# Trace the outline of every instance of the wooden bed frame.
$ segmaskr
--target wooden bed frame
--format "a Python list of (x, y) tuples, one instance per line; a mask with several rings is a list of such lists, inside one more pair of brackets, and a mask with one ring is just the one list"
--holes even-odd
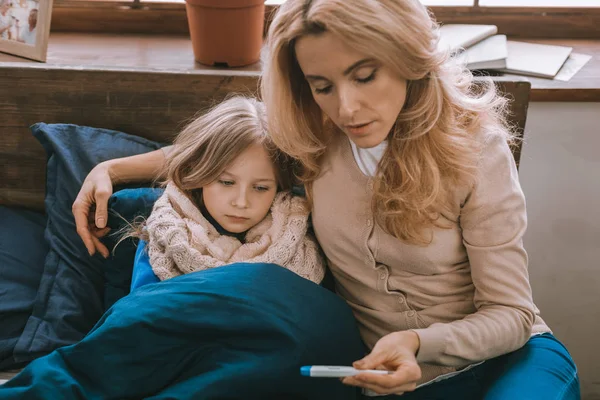
[[(44, 206), (46, 156), (43, 149), (30, 133), (29, 126), (38, 122), (55, 123), (69, 123), (116, 130), (163, 142), (170, 142), (184, 122), (193, 116), (200, 110), (218, 102), (232, 92), (249, 94), (256, 93), (258, 74), (253, 72), (233, 71), (207, 71), (201, 70), (192, 72), (170, 71), (148, 71), (114, 70), (37, 65), (24, 67), (19, 65), (2, 64), (0, 71), (0, 204), (42, 210)], [(501, 92), (513, 99), (511, 106), (511, 121), (522, 135), (525, 125), (531, 83), (525, 80), (516, 81), (494, 78)], [(518, 145), (514, 150), (515, 159), (519, 162), (521, 149)]]

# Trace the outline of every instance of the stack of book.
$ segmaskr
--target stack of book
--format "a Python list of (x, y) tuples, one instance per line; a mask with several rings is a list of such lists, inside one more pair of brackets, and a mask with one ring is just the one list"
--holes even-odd
[(547, 78), (553, 79), (572, 53), (572, 47), (539, 44), (508, 40), (505, 35), (499, 35), (497, 27), (493, 25), (471, 25), (450, 24), (441, 26), (440, 31), (439, 49), (449, 51), (457, 61), (464, 63), (470, 70), (492, 70), (516, 74)]

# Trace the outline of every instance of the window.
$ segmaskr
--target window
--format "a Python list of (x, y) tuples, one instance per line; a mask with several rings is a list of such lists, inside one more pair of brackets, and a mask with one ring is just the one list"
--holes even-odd
[[(490, 24), (498, 26), (500, 32), (512, 36), (533, 38), (537, 37), (552, 38), (600, 38), (600, 0), (419, 0), (431, 9), (440, 23), (467, 23)], [(185, 0), (54, 0), (53, 14), (51, 27), (53, 31), (120, 33), (135, 33), (188, 34), (188, 29), (185, 8)], [(271, 11), (287, 0), (265, 0), (267, 18)]]
[(600, 7), (600, 0), (479, 0), (479, 5), (482, 6), (507, 7)]
[(427, 6), (473, 6), (477, 5), (481, 7), (564, 7), (600, 7), (600, 0), (478, 0), (421, 0), (421, 3)]
[(474, 0), (421, 0), (421, 3), (427, 6), (473, 6), (474, 4)]
[[(480, 7), (600, 7), (600, 0), (477, 0), (420, 0), (424, 5), (437, 7), (444, 6), (448, 7), (457, 6), (474, 6), (477, 2)], [(141, 6), (176, 4), (184, 5), (186, 0), (55, 0), (55, 5), (62, 6), (79, 6), (85, 3), (90, 6), (105, 6), (117, 4), (125, 6), (130, 5), (134, 7)], [(278, 6), (287, 0), (265, 0), (266, 6)]]

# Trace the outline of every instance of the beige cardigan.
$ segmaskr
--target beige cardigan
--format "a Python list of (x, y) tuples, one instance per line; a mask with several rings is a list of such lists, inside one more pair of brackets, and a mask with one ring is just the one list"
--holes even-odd
[(478, 181), (474, 187), (457, 190), (453, 213), (441, 215), (451, 225), (451, 229), (434, 228), (432, 243), (428, 246), (408, 245), (386, 233), (375, 223), (371, 209), (372, 179), (361, 172), (353, 156), (349, 142), (345, 137), (338, 138), (328, 147), (323, 166), (325, 171), (313, 185), (314, 205), (312, 216), (315, 232), (335, 278), (337, 292), (352, 308), (365, 342), (371, 349), (379, 338), (391, 332), (412, 329), (419, 335), (421, 344), (417, 357), (423, 372), (422, 383), (472, 364), (507, 353), (523, 346), (532, 334), (550, 331), (539, 316), (539, 311), (533, 303), (527, 268), (527, 255), (521, 242), (526, 228), (525, 200), (520, 186), (514, 160), (506, 141), (498, 136), (489, 135), (485, 140), (481, 156)]

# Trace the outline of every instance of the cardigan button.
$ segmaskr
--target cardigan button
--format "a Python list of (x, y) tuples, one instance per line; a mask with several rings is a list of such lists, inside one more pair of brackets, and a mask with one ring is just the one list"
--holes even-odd
[(370, 219), (368, 219), (367, 222), (367, 227), (368, 227), (370, 228), (372, 224), (372, 220)]
[(412, 311), (412, 310), (407, 313), (407, 314), (409, 317), (413, 317), (415, 315), (415, 311)]

